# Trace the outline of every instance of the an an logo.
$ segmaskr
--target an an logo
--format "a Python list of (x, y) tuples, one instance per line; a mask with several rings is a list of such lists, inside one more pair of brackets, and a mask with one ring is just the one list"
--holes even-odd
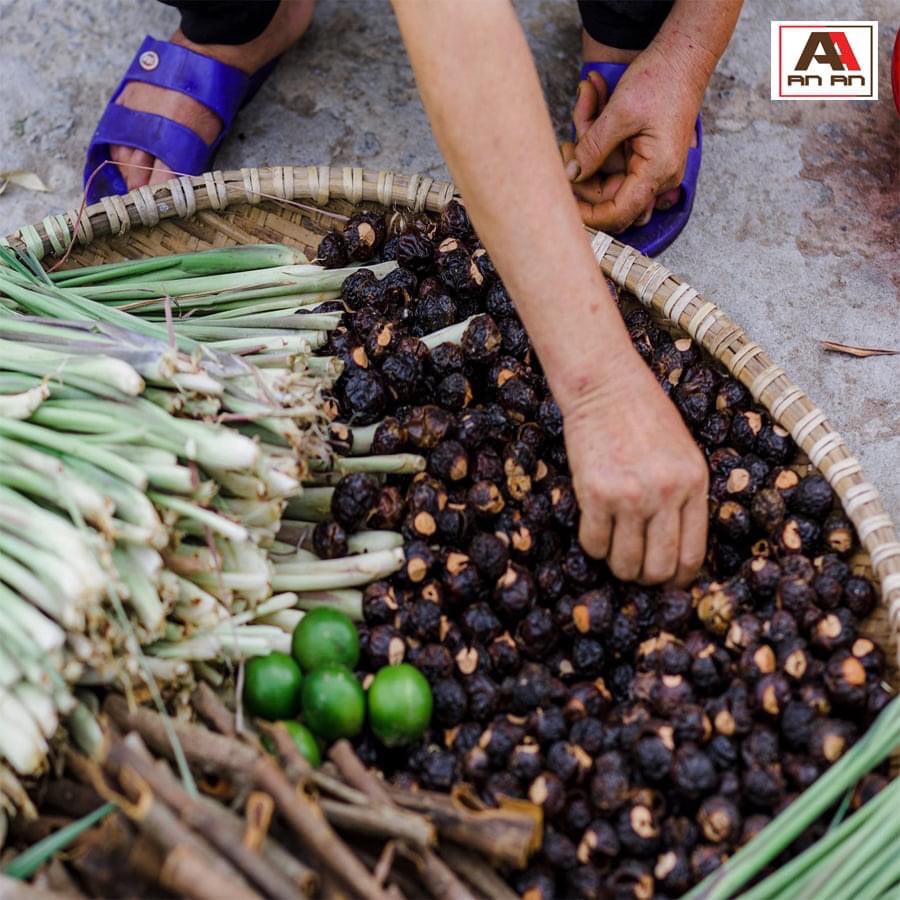
[(877, 70), (877, 21), (817, 22), (771, 21), (771, 99), (856, 99), (877, 100), (878, 75)]

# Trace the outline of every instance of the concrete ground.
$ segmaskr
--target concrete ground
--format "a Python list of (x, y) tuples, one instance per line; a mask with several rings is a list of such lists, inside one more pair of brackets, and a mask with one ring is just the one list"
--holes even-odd
[[(888, 61), (896, 30), (897, 6), (890, 0), (847, 0), (837, 9), (833, 3), (792, 0), (791, 4), (754, 0), (745, 7), (735, 35), (708, 89), (705, 106), (705, 148), (699, 193), (690, 225), (663, 260), (737, 319), (826, 410), (862, 460), (895, 518), (900, 523), (900, 357), (853, 359), (822, 352), (818, 339), (900, 348), (900, 186), (900, 123), (890, 100)], [(269, 164), (352, 163), (445, 176), (386, 0), (322, 0), (314, 24), (238, 122), (217, 161), (222, 168)], [(147, 0), (0, 0), (4, 37), (0, 68), (0, 168), (38, 171), (53, 191), (43, 196), (11, 187), (0, 199), (0, 234), (78, 204), (83, 151), (104, 104), (144, 32), (164, 37), (178, 22), (175, 11)], [(769, 20), (774, 18), (825, 19), (835, 16), (880, 20), (880, 102), (769, 101)], [(533, 47), (555, 121), (564, 129), (577, 78), (579, 23), (574, 0), (524, 0), (516, 3)]]

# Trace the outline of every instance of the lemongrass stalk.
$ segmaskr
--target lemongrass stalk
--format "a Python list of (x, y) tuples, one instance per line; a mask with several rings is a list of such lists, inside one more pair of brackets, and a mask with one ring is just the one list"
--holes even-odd
[(53, 351), (30, 345), (8, 340), (0, 340), (0, 357), (4, 369), (22, 372), (38, 376), (57, 375), (64, 379), (66, 375), (82, 376), (131, 396), (139, 395), (144, 387), (144, 381), (134, 368), (121, 360), (105, 356), (75, 357), (67, 353)]
[(370, 425), (351, 428), (351, 447), (350, 452), (352, 456), (364, 456), (371, 453), (372, 444), (376, 432), (381, 423), (377, 422)]
[(212, 397), (219, 396), (224, 392), (224, 385), (216, 378), (204, 372), (185, 372), (172, 375), (167, 381), (182, 391), (208, 395)]
[(236, 614), (220, 624), (214, 629), (217, 633), (225, 629), (243, 626), (271, 614), (296, 607), (298, 596), (291, 591), (274, 595), (264, 602), (258, 605), (255, 609)]
[(43, 653), (48, 654), (61, 648), (65, 641), (65, 632), (54, 622), (41, 613), (33, 606), (0, 582), (0, 606), (2, 610), (1, 621), (20, 630)]
[(194, 418), (213, 418), (218, 415), (221, 410), (221, 401), (214, 397), (189, 397), (184, 400), (183, 407), (183, 413)]
[(0, 644), (15, 661), (21, 670), (26, 680), (38, 685), (49, 688), (53, 687), (54, 677), (54, 671), (50, 665), (50, 656), (42, 655), (39, 648), (26, 632), (13, 623), (3, 620), (0, 624)]
[(282, 335), (268, 336), (264, 335), (244, 337), (236, 337), (207, 342), (208, 346), (217, 352), (230, 353), (266, 353), (271, 352), (301, 354), (307, 354), (323, 346), (327, 340), (327, 332), (319, 331), (294, 331)]
[(264, 481), (267, 487), (268, 497), (281, 499), (283, 500), (297, 495), (301, 492), (302, 488), (300, 481), (296, 478), (290, 476), (274, 468), (271, 468), (264, 472)]
[(855, 833), (870, 833), (881, 828), (880, 814), (883, 808), (894, 804), (900, 791), (900, 780), (895, 780), (867, 803), (798, 856), (781, 866), (755, 886), (740, 895), (745, 900), (769, 900), (780, 895), (786, 890), (792, 891), (800, 885), (801, 879), (808, 879), (820, 863), (827, 861), (838, 847), (844, 847), (848, 838)]
[(390, 576), (401, 568), (404, 558), (403, 549), (395, 549), (332, 560), (304, 563), (279, 564), (275, 566), (275, 574), (272, 580), (273, 590), (299, 592), (329, 590), (358, 586)]
[[(204, 465), (240, 469), (253, 467), (258, 455), (258, 449), (253, 441), (237, 433), (232, 429), (192, 420), (172, 417), (148, 401), (139, 399), (115, 406), (115, 417), (122, 424), (132, 424), (145, 428), (147, 442), (165, 449), (173, 449), (181, 455)], [(90, 413), (100, 416), (111, 416), (109, 405), (101, 401), (86, 400), (67, 402), (60, 408), (72, 413)]]
[[(143, 491), (138, 489), (131, 483), (116, 477), (81, 459), (68, 459), (64, 458), (65, 465), (107, 497), (113, 502), (116, 518), (144, 529), (155, 536), (153, 543), (157, 542), (161, 533), (165, 539), (165, 530), (154, 506)], [(143, 480), (146, 476), (140, 468), (135, 466)]]
[(224, 656), (234, 659), (265, 655), (277, 650), (286, 653), (290, 652), (291, 637), (278, 628), (270, 626), (245, 626), (232, 632), (210, 633), (201, 635), (176, 643), (158, 643), (146, 648), (149, 654), (165, 659), (192, 661), (208, 661), (217, 660)]
[(304, 612), (298, 609), (286, 609), (260, 617), (256, 620), (258, 623), (278, 628), (290, 635), (292, 635), (297, 626), (305, 614)]
[(79, 286), (83, 284), (99, 284), (114, 281), (121, 282), (131, 279), (150, 280), (160, 278), (170, 279), (204, 275), (229, 274), (242, 271), (308, 263), (306, 256), (300, 251), (282, 244), (257, 244), (219, 248), (141, 259), (114, 262), (51, 273), (49, 278), (61, 286)]
[(147, 476), (149, 485), (155, 488), (179, 494), (193, 495), (198, 487), (194, 476), (190, 469), (181, 465), (165, 466), (142, 465), (142, 468)]
[(140, 469), (114, 453), (81, 441), (75, 435), (59, 434), (52, 430), (28, 423), (0, 418), (0, 435), (57, 451), (66, 455), (92, 464), (118, 477), (142, 491), (147, 487), (146, 477)]
[(161, 630), (165, 617), (165, 610), (161, 602), (156, 585), (140, 564), (133, 547), (125, 549), (114, 549), (112, 556), (113, 562), (128, 593), (127, 600), (147, 634), (152, 638)]
[(424, 471), (426, 467), (426, 459), (421, 455), (410, 453), (398, 453), (370, 456), (339, 457), (335, 460), (334, 470), (343, 474), (363, 472), (381, 474), (414, 474)]
[(309, 308), (340, 298), (340, 291), (321, 291), (297, 295), (274, 298), (257, 302), (249, 301), (237, 301), (223, 302), (213, 307), (214, 311), (208, 314), (201, 312), (203, 319), (213, 321), (226, 321), (232, 318), (241, 318), (247, 315), (259, 316), (268, 314), (279, 316), (295, 313), (304, 308)]
[(403, 546), (404, 542), (403, 536), (398, 532), (386, 530), (365, 530), (349, 535), (348, 540), (348, 552), (354, 554), (369, 553), (395, 549)]
[[(29, 819), (36, 819), (38, 814), (27, 792), (19, 780), (8, 767), (0, 764), (0, 792), (12, 801), (15, 806)], [(0, 845), (5, 845), (5, 841), (0, 841)]]
[[(292, 294), (339, 290), (345, 280), (357, 268), (325, 269), (319, 266), (302, 264), (272, 267), (243, 272), (171, 280), (149, 281), (144, 284), (86, 286), (80, 290), (81, 295), (96, 301), (144, 300), (150, 298), (186, 298), (190, 300), (204, 299), (207, 305), (216, 307), (218, 299), (227, 301), (239, 292), (243, 299), (252, 294), (261, 298)], [(379, 278), (398, 266), (394, 261), (374, 265), (369, 267)], [(179, 303), (184, 309), (185, 303)]]
[(175, 391), (158, 388), (146, 387), (143, 393), (144, 398), (158, 406), (166, 412), (173, 415), (180, 413), (183, 408), (185, 398), (182, 394)]
[(138, 465), (147, 466), (172, 466), (178, 463), (178, 456), (169, 450), (145, 445), (128, 445), (116, 449), (119, 454)]
[(80, 575), (77, 569), (56, 553), (45, 550), (0, 529), (0, 551), (30, 569), (40, 581), (62, 601), (65, 607), (83, 607), (99, 602), (102, 595), (102, 581), (99, 585), (87, 583)]
[(285, 503), (284, 499), (274, 499), (263, 501), (236, 499), (218, 497), (214, 503), (216, 508), (233, 517), (246, 527), (260, 527), (277, 526), (280, 522)]
[(83, 534), (71, 526), (63, 518), (52, 513), (44, 514), (41, 509), (31, 510), (10, 504), (4, 494), (6, 488), (0, 488), (0, 550), (29, 568), (52, 590), (56, 591), (70, 603), (89, 604), (96, 602), (102, 595), (105, 579), (104, 574)]
[(111, 518), (112, 503), (98, 492), (83, 482), (78, 480), (58, 478), (49, 479), (44, 475), (21, 466), (0, 463), (0, 484), (58, 506), (65, 510), (70, 502), (85, 520), (96, 524), (102, 529), (109, 526)]
[(228, 618), (228, 610), (214, 597), (206, 592), (201, 592), (204, 598), (202, 601), (198, 599), (191, 603), (176, 603), (171, 614), (176, 620), (194, 628), (207, 629), (211, 628)]
[(34, 844), (5, 864), (2, 871), (4, 875), (25, 881), (36, 873), (41, 867), (67, 848), (85, 832), (94, 826), (117, 808), (115, 804), (110, 802), (102, 805), (78, 819), (66, 825)]
[(181, 543), (173, 550), (167, 551), (165, 555), (166, 562), (173, 571), (180, 576), (191, 578), (196, 574), (214, 572), (219, 568), (220, 562), (218, 551), (214, 552), (207, 546), (203, 546)]
[[(255, 419), (260, 422), (282, 419), (300, 420), (313, 422), (322, 420), (324, 415), (321, 407), (310, 403), (286, 408), (281, 408), (270, 403), (263, 404), (258, 401), (250, 401), (228, 394), (223, 401), (225, 408), (230, 412)], [(279, 423), (279, 429), (283, 427), (283, 423)]]
[(286, 508), (286, 515), (290, 518), (317, 522), (327, 520), (331, 514), (331, 501), (334, 491), (334, 487), (313, 487), (304, 489), (300, 495), (289, 499)]
[(0, 552), (0, 578), (21, 595), (64, 627), (76, 630), (84, 627), (84, 617), (81, 611), (61, 602), (58, 596), (52, 591), (28, 569)]
[(27, 419), (51, 393), (48, 385), (42, 384), (25, 392), (14, 394), (0, 394), (0, 416), (17, 419)]
[(305, 591), (298, 594), (298, 600), (297, 605), (300, 610), (308, 611), (323, 606), (331, 607), (342, 611), (354, 621), (363, 621), (363, 610), (362, 606), (363, 596), (362, 591), (355, 589), (336, 589), (335, 590)]
[[(268, 596), (271, 587), (269, 578), (261, 573), (221, 572), (204, 572), (191, 576), (199, 585), (222, 600), (222, 595), (216, 591), (228, 591), (257, 596)], [(281, 588), (278, 590), (286, 590), (289, 588)]]
[(235, 543), (243, 543), (249, 539), (246, 529), (240, 525), (210, 510), (205, 509), (181, 498), (154, 492), (148, 492), (149, 498), (157, 505), (176, 512), (185, 517), (196, 521), (214, 533), (220, 534)]
[(28, 682), (21, 682), (13, 688), (12, 692), (21, 704), (27, 709), (38, 726), (43, 737), (49, 740), (55, 736), (59, 722), (55, 704), (53, 698), (33, 684)]
[[(866, 844), (841, 850), (844, 865), (834, 870), (830, 880), (823, 880), (819, 896), (824, 900), (841, 900), (848, 897), (857, 900), (875, 900), (882, 892), (895, 884), (900, 877), (900, 868), (897, 864), (898, 857), (897, 838), (900, 833), (900, 818), (895, 811), (882, 822), (882, 829)], [(852, 860), (853, 866), (847, 865)]]
[(175, 327), (196, 338), (206, 341), (223, 339), (237, 336), (236, 331), (244, 331), (250, 336), (259, 332), (273, 335), (303, 330), (328, 331), (335, 329), (340, 323), (343, 313), (339, 312), (326, 313), (302, 312), (307, 307), (298, 307), (293, 314), (284, 314), (280, 311), (259, 315), (235, 316), (223, 319), (214, 319), (210, 316), (203, 316), (186, 319), (176, 320)]
[(222, 688), (226, 682), (226, 677), (209, 664), (203, 661), (195, 661), (192, 665), (197, 676), (216, 688)]
[(292, 549), (290, 556), (280, 556), (274, 561), (278, 567), (302, 565), (321, 561), (319, 556), (308, 548), (298, 547)]
[[(27, 287), (16, 284), (0, 272), (0, 288), (28, 313), (49, 318), (67, 320), (105, 322), (130, 331), (164, 341), (168, 341), (168, 333), (164, 325), (144, 321), (114, 307), (97, 302), (75, 289), (65, 289), (37, 284)], [(175, 342), (179, 348), (188, 351), (202, 349), (200, 345), (185, 336), (176, 335)]]
[(464, 334), (469, 325), (477, 316), (471, 316), (463, 321), (431, 333), (422, 338), (423, 343), (430, 349), (444, 343), (460, 344)]
[(813, 786), (802, 794), (755, 838), (733, 856), (719, 869), (685, 895), (692, 900), (726, 900), (738, 891), (797, 837), (865, 773), (881, 763), (900, 743), (900, 698), (895, 698), (881, 713), (862, 738), (821, 776)]
[(268, 499), (268, 487), (262, 479), (254, 474), (242, 471), (233, 471), (215, 467), (205, 467), (207, 471), (223, 490), (237, 498), (242, 498), (248, 501), (263, 500)]
[(66, 723), (67, 728), (79, 749), (86, 754), (93, 757), (99, 753), (104, 745), (104, 735), (94, 715), (83, 702), (79, 702), (69, 716)]
[[(214, 345), (217, 343), (244, 340), (252, 346), (254, 340), (264, 345), (268, 340), (281, 338), (288, 339), (296, 336), (299, 332), (303, 332), (303, 339), (308, 341), (318, 336), (320, 331), (314, 329), (312, 325), (303, 325), (297, 324), (295, 328), (280, 326), (263, 327), (246, 325), (240, 320), (235, 320), (231, 326), (205, 324), (202, 318), (193, 320), (177, 320), (174, 326), (177, 332), (189, 335), (195, 339)], [(238, 344), (238, 350), (243, 349)], [(282, 346), (276, 343), (276, 347)]]
[(25, 676), (20, 666), (17, 665), (12, 654), (8, 653), (4, 647), (0, 646), (0, 688), (11, 688), (23, 680)]
[(35, 775), (45, 763), (49, 748), (37, 725), (18, 699), (8, 691), (0, 689), (0, 752), (19, 775)]
[(69, 565), (78, 572), (89, 586), (100, 588), (104, 581), (102, 570), (94, 558), (86, 534), (72, 525), (69, 520), (49, 511), (20, 494), (0, 485), (0, 524), (7, 528), (30, 529), (17, 532), (25, 536), (29, 543), (39, 546), (49, 546), (58, 554), (66, 558)]

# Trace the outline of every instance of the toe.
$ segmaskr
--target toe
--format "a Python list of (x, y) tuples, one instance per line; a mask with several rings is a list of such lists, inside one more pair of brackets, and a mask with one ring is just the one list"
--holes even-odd
[(669, 209), (677, 203), (681, 194), (681, 188), (679, 187), (664, 192), (657, 197), (655, 203), (655, 208), (663, 211)]

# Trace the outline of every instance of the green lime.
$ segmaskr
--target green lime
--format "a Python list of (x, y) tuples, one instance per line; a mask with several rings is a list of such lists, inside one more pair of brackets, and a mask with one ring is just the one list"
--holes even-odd
[(368, 689), (368, 709), (370, 725), (376, 736), (388, 747), (397, 746), (413, 742), (422, 736), (429, 725), (433, 704), (432, 693), (428, 682), (421, 672), (410, 664), (403, 663), (384, 667), (377, 672)]
[(282, 723), (288, 731), (299, 753), (314, 767), (318, 767), (321, 763), (321, 755), (319, 746), (315, 737), (309, 729), (295, 720), (289, 720)]
[(302, 691), (303, 719), (315, 735), (329, 741), (344, 737), (353, 737), (361, 730), (365, 717), (365, 695), (359, 682), (352, 672), (344, 666), (331, 664), (315, 670), (304, 679)]
[(333, 664), (344, 665), (353, 670), (358, 661), (360, 650), (357, 630), (352, 620), (343, 612), (331, 607), (319, 607), (305, 614), (294, 630), (292, 641), (292, 654), (304, 672), (311, 672), (326, 665)]
[(294, 717), (300, 709), (302, 674), (300, 668), (291, 656), (281, 652), (275, 651), (266, 656), (256, 657), (246, 663), (243, 696), (245, 705), (251, 714), (265, 719), (274, 720)]

